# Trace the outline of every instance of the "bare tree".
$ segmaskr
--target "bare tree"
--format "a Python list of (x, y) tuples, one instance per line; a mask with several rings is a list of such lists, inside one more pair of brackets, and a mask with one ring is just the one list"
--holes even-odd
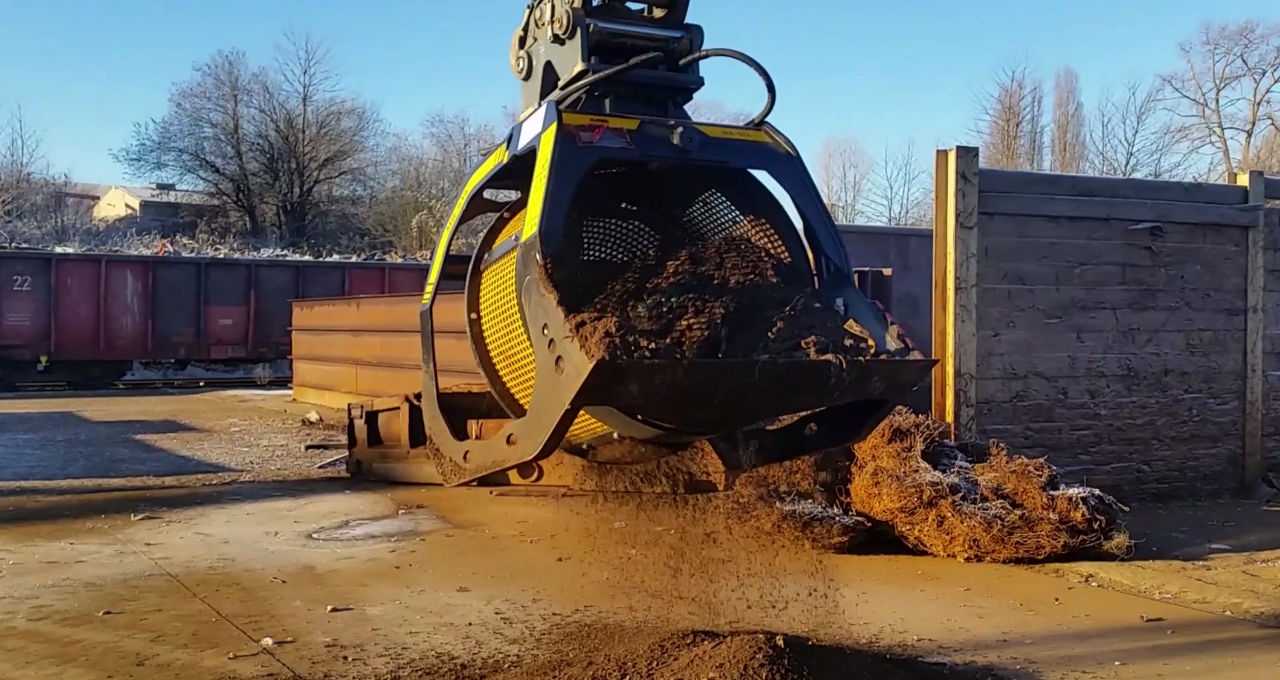
[(263, 127), (258, 137), (257, 155), (264, 184), (262, 193), (267, 204), (276, 211), (275, 219), (284, 241), (304, 240), (310, 223), (319, 206), (328, 201), (337, 200), (359, 185), (362, 174), (371, 169), (382, 131), (381, 122), (372, 108), (343, 91), (326, 49), (314, 39), (286, 36), (286, 43), (278, 54), (274, 73), (259, 80), (254, 106)]
[(28, 121), (21, 107), (16, 107), (6, 120), (0, 122), (0, 246), (11, 247), (19, 243), (40, 246), (60, 245), (73, 238), (77, 232), (87, 226), (89, 216), (84, 204), (73, 198), (68, 177), (53, 172), (42, 150), (42, 138)]
[(166, 181), (207, 191), (221, 204), (235, 210), (243, 219), (248, 230), (256, 235), (262, 231), (262, 187), (259, 176), (258, 155), (272, 151), (264, 140), (253, 99), (265, 74), (251, 66), (242, 51), (218, 51), (207, 61), (196, 66), (192, 78), (176, 86), (169, 96), (169, 108), (163, 117), (135, 124), (129, 142), (111, 154), (132, 178)]
[(42, 141), (27, 121), (19, 105), (0, 125), (0, 220), (15, 221), (23, 218), (29, 212), (35, 191), (47, 172), (47, 165), (42, 152)]
[(1055, 172), (1072, 173), (1080, 173), (1085, 169), (1087, 150), (1085, 128), (1085, 112), (1077, 73), (1069, 67), (1062, 67), (1055, 75), (1053, 95), (1054, 99), (1051, 126), (1051, 138), (1050, 169)]
[(1250, 166), (1253, 169), (1262, 170), (1269, 174), (1280, 174), (1280, 128), (1273, 127), (1266, 132), (1256, 146), (1256, 150), (1253, 155), (1254, 159)]
[(1044, 166), (1045, 129), (1044, 120), (1044, 97), (1043, 86), (1024, 65), (1004, 68), (997, 76), (991, 90), (980, 101), (978, 131), (981, 137), (985, 164), (991, 167), (1008, 169), (1041, 170)]
[[(496, 145), (505, 129), (496, 124), (478, 120), (459, 112), (436, 112), (425, 117), (418, 136), (400, 135), (389, 145), (384, 164), (387, 174), (370, 216), (370, 225), (375, 233), (399, 249), (410, 252), (426, 253), (433, 249), (467, 178), (489, 149)], [(464, 252), (474, 249), (481, 235), (470, 229), (465, 229), (455, 237), (451, 249)]]
[(869, 159), (856, 140), (850, 137), (829, 136), (824, 141), (821, 148), (819, 164), (819, 185), (833, 219), (838, 223), (856, 223), (866, 210), (865, 197), (871, 173)]
[(685, 107), (691, 119), (698, 122), (717, 123), (732, 125), (742, 125), (751, 120), (754, 114), (731, 109), (718, 100), (695, 100)]
[(1087, 168), (1090, 173), (1098, 175), (1158, 179), (1185, 179), (1194, 175), (1194, 145), (1188, 143), (1184, 128), (1165, 114), (1161, 105), (1159, 84), (1135, 80), (1126, 84), (1119, 93), (1104, 91), (1094, 108), (1087, 130), (1087, 140), (1089, 151)]
[(870, 197), (870, 218), (880, 224), (914, 226), (925, 225), (931, 223), (932, 207), (928, 173), (918, 161), (914, 141), (910, 141), (897, 155), (891, 154), (887, 147), (871, 182)]
[(304, 240), (314, 218), (361, 187), (373, 165), (382, 129), (372, 108), (343, 91), (324, 49), (313, 40), (288, 38), (271, 69), (254, 67), (240, 50), (222, 51), (196, 67), (192, 78), (174, 87), (165, 116), (135, 125), (130, 141), (112, 155), (135, 178), (166, 181), (209, 193), (221, 205), (238, 214), (251, 234), (260, 235), (271, 229), (284, 242)]
[(1183, 70), (1166, 74), (1160, 79), (1167, 90), (1165, 102), (1181, 122), (1181, 128), (1198, 147), (1218, 157), (1222, 174), (1248, 171), (1257, 160), (1258, 145), (1268, 131), (1280, 129), (1280, 23), (1266, 23), (1250, 20), (1235, 24), (1204, 24), (1193, 39), (1183, 42), (1179, 47), (1183, 60)]

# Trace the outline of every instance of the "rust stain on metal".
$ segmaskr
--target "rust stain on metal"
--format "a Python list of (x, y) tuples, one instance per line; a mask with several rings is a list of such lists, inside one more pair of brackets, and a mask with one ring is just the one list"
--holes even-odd
[[(291, 330), (294, 398), (299, 401), (343, 408), (349, 403), (371, 398), (408, 395), (421, 390), (420, 293), (408, 294), (294, 300)], [(433, 309), (438, 372), (445, 385), (483, 382), (467, 340), (463, 293), (445, 290), (439, 294)]]

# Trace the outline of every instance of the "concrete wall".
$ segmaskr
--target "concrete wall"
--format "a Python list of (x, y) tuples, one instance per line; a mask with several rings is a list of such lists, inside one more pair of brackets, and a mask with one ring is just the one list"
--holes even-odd
[(1053, 460), (1071, 475), (1098, 485), (1172, 493), (1229, 490), (1238, 480), (1242, 419), (1245, 230), (1208, 221), (1192, 224), (1163, 223), (1159, 237), (1151, 229), (1133, 230), (1134, 220), (1003, 214), (995, 207), (979, 216), (977, 419), (983, 435), (996, 437), (1029, 454), (1053, 454)]
[[(932, 284), (932, 228), (871, 225), (840, 225), (839, 230), (853, 268), (891, 269), (890, 300), (881, 300), (912, 340), (926, 355), (930, 354), (930, 335)], [(929, 412), (931, 381), (925, 381), (905, 404), (918, 412)]]
[(840, 225), (839, 230), (849, 255), (851, 266), (858, 268), (886, 268), (892, 270), (892, 299), (884, 302), (915, 343), (927, 354), (930, 350), (930, 324), (932, 284), (932, 229), (919, 227), (896, 227), (873, 225)]
[[(1248, 370), (1246, 340), (1250, 235), (1261, 223), (1259, 203), (1250, 204), (1245, 186), (1150, 181), (975, 169), (951, 205), (972, 203), (968, 226), (957, 211), (953, 268), (957, 275), (952, 315), (958, 347), (948, 360), (958, 366), (941, 389), (957, 391), (954, 422), (965, 424), (976, 436), (1004, 439), (1016, 452), (1046, 456), (1073, 481), (1085, 481), (1128, 498), (1219, 495), (1236, 492), (1247, 475), (1246, 383), (1259, 375)], [(1271, 392), (1280, 395), (1280, 259), (1272, 246), (1266, 303), (1272, 325), (1265, 345)], [(1279, 408), (1268, 405), (1263, 417), (1265, 441), (1273, 453), (1280, 442)]]

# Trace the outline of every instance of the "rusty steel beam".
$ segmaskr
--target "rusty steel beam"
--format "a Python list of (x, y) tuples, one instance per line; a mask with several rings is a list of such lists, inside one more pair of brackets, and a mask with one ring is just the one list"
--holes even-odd
[[(404, 331), (417, 333), (420, 329), (419, 313), (421, 294), (413, 294), (320, 298), (293, 301), (292, 330)], [(438, 332), (466, 333), (466, 325), (463, 292), (449, 291), (440, 294), (433, 310), (433, 320)]]
[[(416, 294), (298, 300), (293, 303), (292, 339), (293, 391), (295, 400), (343, 409), (350, 403), (381, 397), (400, 397), (420, 391), (422, 386), (419, 317), (421, 295)], [(438, 378), (444, 386), (484, 383), (467, 340), (462, 292), (450, 291), (440, 293), (434, 308)]]
[[(359, 331), (353, 330), (331, 331), (295, 330), (293, 336), (293, 357), (297, 360), (309, 360), (379, 366), (408, 368), (417, 371), (420, 367), (421, 344), (419, 333), (392, 331)], [(445, 371), (479, 373), (466, 334), (438, 333), (434, 337), (438, 369)]]

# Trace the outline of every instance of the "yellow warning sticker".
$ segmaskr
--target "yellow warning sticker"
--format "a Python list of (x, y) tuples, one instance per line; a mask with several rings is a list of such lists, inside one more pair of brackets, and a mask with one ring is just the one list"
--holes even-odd
[(569, 125), (601, 126), (631, 130), (639, 129), (640, 119), (609, 116), (599, 116), (565, 111), (562, 115), (562, 121)]
[(725, 139), (768, 143), (774, 141), (764, 130), (749, 128), (727, 127), (707, 125), (696, 125), (695, 127), (708, 136)]

